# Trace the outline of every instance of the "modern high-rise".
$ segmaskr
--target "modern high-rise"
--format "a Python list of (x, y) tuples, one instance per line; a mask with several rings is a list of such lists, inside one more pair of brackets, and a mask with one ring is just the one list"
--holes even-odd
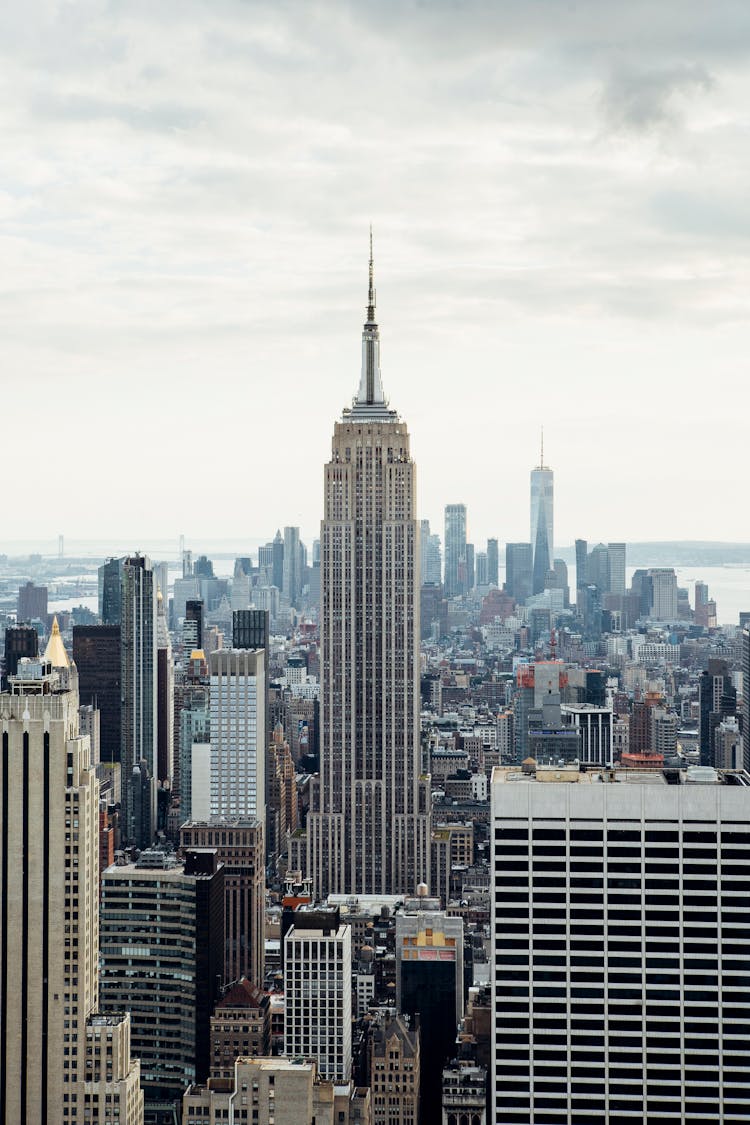
[[(121, 589), (121, 763), (124, 819), (123, 832), (126, 841), (134, 840), (140, 848), (149, 846), (153, 840), (155, 829), (155, 807), (149, 811), (148, 804), (134, 801), (135, 784), (132, 777), (137, 769), (142, 775), (141, 764), (145, 763), (150, 778), (156, 777), (156, 757), (158, 722), (157, 624), (157, 588), (153, 569), (148, 556), (136, 555), (125, 559), (122, 564)], [(136, 804), (143, 808), (146, 815), (136, 818)]]
[(111, 558), (98, 568), (98, 596), (99, 616), (103, 625), (119, 625), (121, 621), (122, 573), (125, 558)]
[(544, 588), (543, 579), (552, 567), (554, 556), (554, 475), (552, 470), (544, 464), (544, 453), (542, 440), (540, 463), (530, 474), (530, 540), (534, 554), (533, 568), (534, 578), (534, 593), (539, 592)]
[(167, 627), (164, 600), (160, 589), (157, 596), (156, 650), (157, 660), (157, 725), (156, 776), (160, 783), (171, 783), (174, 773), (174, 670), (171, 643)]
[(518, 602), (522, 604), (531, 596), (532, 590), (533, 550), (532, 545), (527, 543), (506, 543), (506, 572), (505, 587), (508, 593)]
[(284, 530), (283, 559), (283, 593), (291, 606), (298, 607), (299, 600), (302, 589), (302, 575), (299, 527), (286, 526)]
[(490, 537), (487, 541), (487, 579), (489, 584), (494, 586), (499, 587), (499, 557), (498, 540)]
[(133, 1047), (140, 1056), (147, 1117), (154, 1125), (172, 1125), (184, 1090), (189, 1083), (207, 1079), (210, 1067), (210, 1018), (220, 994), (223, 955), (224, 899), (224, 872), (214, 849), (187, 850), (183, 864), (172, 854), (146, 848), (135, 863), (110, 866), (103, 875), (101, 917), (101, 995), (103, 1012), (126, 1008), (130, 1011)]
[(263, 650), (222, 649), (210, 653), (211, 815), (225, 817), (256, 817), (263, 822), (265, 814), (266, 694), (265, 654)]
[(693, 766), (675, 778), (657, 770), (579, 771), (572, 766), (540, 771), (535, 775), (495, 768), (491, 784), (492, 874), (492, 1000), (491, 1120), (499, 1125), (542, 1125), (730, 1122), (734, 1125), (749, 1121), (746, 1060), (750, 1045), (750, 991), (744, 991), (750, 904), (745, 887), (750, 853), (750, 776)]
[(301, 908), (295, 911), (293, 925), (284, 937), (284, 987), (285, 1003), (284, 1052), (287, 1056), (314, 1059), (322, 1076), (338, 1083), (348, 1082), (351, 1076), (352, 1054), (352, 998), (351, 994), (352, 964), (352, 927), (341, 923), (338, 910), (309, 910)]
[(615, 595), (624, 596), (626, 591), (626, 543), (608, 543), (609, 563), (609, 592)]
[(442, 579), (441, 568), (441, 551), (439, 535), (431, 533), (429, 520), (422, 520), (420, 530), (421, 585), (440, 585)]
[[(131, 1063), (126, 1041), (121, 1055), (98, 1073), (87, 1050), (91, 1021), (98, 1009), (99, 894), (99, 784), (91, 761), (89, 739), (79, 733), (77, 672), (71, 665), (56, 624), (43, 658), (22, 660), (10, 682), (10, 690), (0, 696), (0, 1109), (3, 1125), (22, 1125), (54, 1121), (66, 1125), (84, 1125), (108, 1084), (109, 1105), (123, 1125), (143, 1122), (138, 1063)], [(127, 1034), (126, 1017), (117, 1015), (110, 1027), (111, 1035)]]
[(649, 570), (648, 575), (651, 581), (651, 603), (650, 616), (658, 620), (675, 621), (678, 616), (677, 603), (678, 599), (676, 574), (673, 568), (654, 568)]
[(120, 625), (115, 625), (73, 626), (73, 658), (78, 670), (80, 700), (82, 704), (95, 706), (100, 712), (100, 754), (102, 762), (112, 763), (120, 761), (121, 749), (121, 681)]
[(371, 257), (367, 320), (363, 329), (361, 381), (357, 395), (334, 429), (331, 459), (325, 468), (324, 517), (321, 527), (321, 773), (308, 823), (308, 868), (317, 893), (413, 893), (418, 883), (429, 878), (430, 818), (430, 781), (421, 774), (419, 731), (420, 695), (418, 524), (416, 518), (416, 468), (410, 454), (408, 428), (386, 401), (381, 380)]
[(284, 555), (285, 553), (284, 540), (278, 528), (272, 544), (272, 585), (276, 587), (280, 592), (283, 588), (284, 578)]
[(453, 597), (465, 593), (467, 588), (466, 571), (467, 517), (466, 505), (462, 504), (448, 504), (445, 509), (445, 592), (447, 597)]

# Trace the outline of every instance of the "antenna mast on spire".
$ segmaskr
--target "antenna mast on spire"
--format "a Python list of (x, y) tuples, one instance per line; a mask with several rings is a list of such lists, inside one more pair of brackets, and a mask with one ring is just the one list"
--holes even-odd
[(368, 323), (374, 323), (375, 319), (375, 302), (373, 249), (373, 245), (372, 224), (370, 224), (369, 235), (369, 276), (368, 299)]
[(540, 463), (540, 468), (544, 468), (544, 435), (543, 424), (541, 427), (541, 440)]

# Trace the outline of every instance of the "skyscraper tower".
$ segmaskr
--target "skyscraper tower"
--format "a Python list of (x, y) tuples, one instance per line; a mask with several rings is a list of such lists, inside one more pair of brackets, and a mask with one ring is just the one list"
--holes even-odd
[(157, 590), (153, 568), (147, 556), (135, 555), (124, 560), (122, 567), (121, 598), (121, 758), (123, 805), (125, 812), (125, 838), (136, 842), (140, 848), (148, 847), (152, 843), (156, 825), (155, 783), (152, 792), (153, 808), (147, 802), (136, 805), (134, 799), (136, 784), (133, 780), (134, 771), (140, 771), (139, 785), (144, 777), (140, 764), (144, 762), (150, 778), (155, 778), (158, 721), (157, 626)]
[(321, 771), (308, 831), (308, 863), (316, 893), (410, 893), (429, 876), (430, 809), (430, 777), (419, 777), (419, 538), (416, 517), (416, 468), (411, 458), (407, 426), (385, 400), (381, 379), (371, 250), (367, 318), (363, 328), (361, 380), (356, 398), (334, 427), (331, 459), (324, 469), (324, 517), (321, 527)]
[(111, 1054), (113, 1037), (124, 1047), (120, 1058), (100, 1068), (98, 1000), (99, 895), (99, 785), (91, 758), (90, 737), (79, 733), (77, 670), (67, 656), (55, 618), (49, 643), (43, 657), (21, 661), (0, 699), (0, 1112), (4, 1125), (26, 1125), (53, 1121), (68, 1125), (103, 1119), (105, 1096), (108, 1117), (127, 1125), (143, 1125), (139, 1065), (129, 1060), (129, 1017), (119, 1016), (106, 1021)]
[(467, 588), (466, 576), (467, 528), (467, 513), (465, 504), (448, 504), (445, 509), (445, 592), (447, 597), (453, 597), (465, 593)]
[[(544, 464), (543, 430), (539, 466), (530, 472), (530, 540), (534, 554), (533, 568), (534, 578), (534, 594), (544, 588), (543, 580), (551, 568), (554, 557), (553, 521), (554, 513), (554, 475), (552, 470)], [(542, 576), (538, 591), (539, 580), (538, 576)]]

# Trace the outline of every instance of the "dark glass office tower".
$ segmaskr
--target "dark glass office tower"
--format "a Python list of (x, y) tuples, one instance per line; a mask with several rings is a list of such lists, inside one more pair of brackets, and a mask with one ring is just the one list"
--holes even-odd
[(119, 762), (121, 754), (121, 682), (120, 625), (102, 625), (98, 626), (73, 626), (73, 659), (78, 669), (80, 701), (82, 705), (91, 705), (97, 707), (100, 713), (100, 741), (102, 762)]
[(5, 632), (4, 665), (3, 690), (7, 685), (8, 677), (16, 675), (19, 661), (24, 657), (35, 658), (38, 654), (38, 635), (36, 629), (27, 625), (9, 626)]

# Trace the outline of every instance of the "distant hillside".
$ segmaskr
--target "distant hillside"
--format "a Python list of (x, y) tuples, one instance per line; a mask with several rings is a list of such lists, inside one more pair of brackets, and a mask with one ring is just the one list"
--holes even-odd
[[(709, 541), (655, 541), (647, 542), (627, 543), (627, 565), (634, 567), (676, 566), (680, 567), (737, 565), (750, 565), (750, 543), (713, 542)], [(575, 548), (571, 546), (560, 549), (556, 554), (572, 565), (575, 561)], [(595, 545), (596, 541), (590, 540), (589, 550)]]

